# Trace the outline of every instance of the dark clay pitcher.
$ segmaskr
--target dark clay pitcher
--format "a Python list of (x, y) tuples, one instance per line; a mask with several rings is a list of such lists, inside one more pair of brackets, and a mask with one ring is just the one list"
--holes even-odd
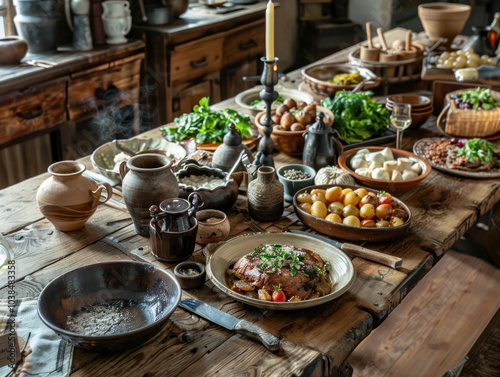
[(313, 168), (317, 171), (324, 166), (336, 166), (338, 157), (342, 152), (343, 148), (341, 143), (334, 137), (334, 133), (332, 128), (323, 122), (324, 114), (318, 111), (317, 122), (310, 126), (307, 131), (302, 135), (305, 139), (305, 143), (303, 151), (303, 163)]
[(151, 248), (152, 254), (157, 258), (163, 261), (172, 262), (180, 261), (189, 258), (192, 254), (194, 250), (198, 224), (195, 214), (198, 207), (202, 206), (203, 202), (197, 193), (192, 193), (187, 200), (182, 198), (173, 198), (162, 201), (159, 207), (155, 205), (150, 207), (151, 220), (149, 228), (150, 232)]

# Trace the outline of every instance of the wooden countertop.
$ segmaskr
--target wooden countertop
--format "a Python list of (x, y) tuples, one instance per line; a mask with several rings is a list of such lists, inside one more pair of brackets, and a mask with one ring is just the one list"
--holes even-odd
[[(121, 353), (101, 355), (75, 348), (71, 376), (135, 376), (139, 375), (176, 376), (250, 375), (257, 376), (350, 376), (346, 360), (350, 353), (377, 325), (383, 321), (436, 262), (477, 220), (500, 200), (500, 179), (472, 179), (454, 176), (433, 169), (429, 176), (414, 188), (398, 197), (410, 207), (414, 219), (405, 237), (389, 242), (363, 244), (368, 247), (403, 259), (403, 267), (397, 270), (359, 258), (352, 258), (357, 277), (351, 289), (339, 298), (315, 308), (288, 312), (263, 310), (241, 304), (221, 292), (208, 280), (202, 289), (183, 291), (183, 298), (195, 297), (228, 313), (255, 323), (283, 339), (283, 350), (278, 353), (270, 353), (261, 344), (227, 330), (178, 308), (160, 332), (140, 347)], [(37, 189), (49, 174), (43, 174), (0, 191), (0, 229), (14, 248), (16, 256), (16, 289), (18, 297), (36, 297), (48, 282), (66, 271), (86, 264), (117, 259), (146, 261), (172, 271), (175, 265), (157, 261), (151, 253), (149, 239), (136, 235), (129, 214), (105, 205), (100, 206), (84, 229), (66, 233), (57, 231), (39, 212), (35, 200)], [(240, 195), (236, 204), (228, 213), (231, 225), (230, 237), (250, 233), (249, 224), (252, 220), (248, 213), (246, 195)], [(305, 229), (289, 205), (279, 221), (258, 223), (267, 230), (276, 233), (288, 228)], [(421, 138), (438, 135), (434, 123), (405, 134), (403, 148), (411, 151), (413, 143)], [(301, 160), (276, 153), (274, 162), (278, 165)], [(289, 75), (288, 85), (297, 87), (301, 82), (298, 71)], [(192, 259), (205, 262), (201, 244), (197, 246)], [(182, 335), (188, 331), (194, 335), (194, 342), (184, 343)], [(347, 50), (323, 60), (334, 61), (344, 58)], [(160, 137), (160, 131), (156, 129), (138, 137)], [(403, 28), (387, 34), (389, 39), (405, 34)], [(238, 108), (232, 98), (217, 106)], [(4, 286), (0, 291), (0, 297), (4, 298), (9, 294)], [(90, 158), (81, 160), (91, 169)]]
[(264, 18), (267, 2), (260, 1), (254, 4), (238, 6), (238, 10), (222, 14), (212, 14), (193, 10), (193, 7), (199, 7), (199, 4), (190, 4), (188, 10), (172, 23), (162, 26), (150, 26), (134, 24), (133, 31), (144, 31), (150, 33), (155, 33), (163, 36), (168, 39), (169, 43), (181, 43), (221, 31), (228, 30), (240, 23), (244, 23), (261, 17)]
[[(0, 95), (10, 91), (24, 88), (24, 87), (72, 73), (86, 68), (129, 56), (145, 51), (145, 44), (139, 40), (130, 40), (126, 43), (117, 45), (110, 45), (96, 46), (92, 51), (60, 51), (28, 54), (24, 57), (19, 65), (0, 66)], [(52, 63), (53, 67), (45, 68), (26, 64), (26, 61), (39, 60), (46, 62)]]

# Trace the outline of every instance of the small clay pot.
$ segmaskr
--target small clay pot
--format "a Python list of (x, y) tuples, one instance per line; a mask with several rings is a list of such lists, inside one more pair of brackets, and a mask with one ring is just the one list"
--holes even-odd
[(230, 224), (226, 214), (221, 211), (208, 209), (199, 211), (196, 215), (198, 222), (198, 230), (196, 238), (196, 242), (202, 244), (214, 243), (222, 241), (226, 239), (230, 232)]
[[(191, 261), (180, 262), (174, 269), (174, 274), (182, 289), (193, 289), (201, 287), (204, 285), (206, 276), (206, 271), (205, 267), (202, 263)], [(181, 272), (185, 272), (187, 270), (195, 270), (199, 274), (191, 275), (187, 275)]]
[(19, 64), (21, 60), (26, 54), (28, 49), (28, 45), (25, 40), (18, 36), (7, 36), (9, 37), (0, 38), (0, 65), (12, 65)]

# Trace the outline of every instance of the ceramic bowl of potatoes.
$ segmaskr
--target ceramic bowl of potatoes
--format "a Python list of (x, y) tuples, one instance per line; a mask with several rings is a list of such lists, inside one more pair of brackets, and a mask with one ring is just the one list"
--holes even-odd
[(404, 150), (386, 147), (368, 147), (364, 148), (356, 148), (346, 151), (339, 156), (338, 163), (341, 168), (353, 176), (355, 180), (364, 186), (393, 193), (401, 193), (410, 190), (418, 184), (429, 175), (431, 168), (430, 164), (426, 161), (410, 152)]
[[(329, 109), (314, 104), (308, 105), (304, 103), (298, 103), (293, 100), (289, 100), (272, 112), (273, 130), (270, 136), (274, 143), (274, 148), (287, 155), (298, 156), (302, 154), (304, 146), (304, 139), (303, 134), (307, 131), (307, 127), (311, 125), (317, 121), (317, 113), (321, 112), (325, 115), (323, 121), (328, 125), (333, 125), (334, 115)], [(266, 117), (266, 111), (258, 113), (255, 119), (255, 123), (261, 135), (263, 135), (264, 126)]]

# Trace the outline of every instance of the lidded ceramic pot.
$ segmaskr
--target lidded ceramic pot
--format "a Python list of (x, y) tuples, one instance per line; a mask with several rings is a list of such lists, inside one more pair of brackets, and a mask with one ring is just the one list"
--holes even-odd
[(170, 198), (160, 203), (159, 208), (155, 205), (150, 207), (151, 220), (149, 224), (151, 251), (154, 256), (161, 260), (169, 262), (175, 262), (189, 258), (193, 254), (198, 228), (198, 222), (196, 216), (196, 210), (204, 203), (197, 193), (192, 193), (187, 200), (182, 198)]
[(284, 208), (284, 189), (283, 184), (278, 181), (276, 177), (276, 173), (274, 167), (262, 166), (257, 170), (257, 178), (249, 182), (247, 194), (248, 196), (248, 209), (251, 216), (253, 218), (260, 221), (273, 221), (278, 219), (282, 216)]
[(128, 210), (132, 218), (136, 232), (143, 236), (149, 237), (149, 223), (151, 219), (149, 208), (153, 205), (157, 205), (166, 199), (178, 197), (179, 189), (177, 180), (171, 170), (173, 159), (164, 155), (156, 154), (141, 154), (130, 158), (127, 162), (120, 165), (120, 174), (122, 178), (122, 191), (124, 200)]
[[(48, 171), (52, 176), (46, 179), (40, 186), (37, 192), (36, 199), (40, 210), (45, 217), (53, 224), (56, 229), (63, 231), (71, 231), (79, 229), (83, 227), (87, 221), (94, 213), (98, 205), (103, 204), (112, 197), (112, 190), (110, 185), (106, 183), (98, 184), (93, 180), (82, 175), (86, 168), (84, 164), (74, 161), (60, 161), (49, 166)], [(107, 195), (105, 200), (100, 200), (102, 190), (106, 190)]]

